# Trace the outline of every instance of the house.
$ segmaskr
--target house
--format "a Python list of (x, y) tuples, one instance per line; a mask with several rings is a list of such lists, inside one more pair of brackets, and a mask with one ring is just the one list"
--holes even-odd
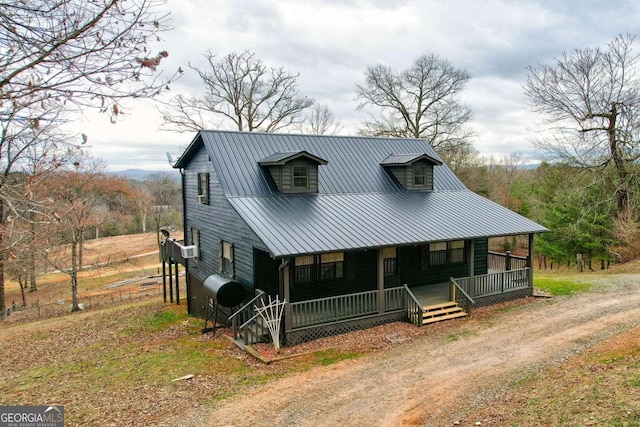
[[(260, 338), (253, 324), (259, 319), (255, 312), (256, 301), (269, 297), (285, 302), (281, 333), (289, 344), (405, 318), (418, 324), (466, 315), (472, 307), (532, 295), (531, 254), (534, 234), (547, 231), (544, 227), (468, 190), (425, 140), (363, 137), (346, 137), (201, 130), (174, 165), (182, 172), (184, 205), (184, 241), (167, 240), (165, 257), (186, 267), (188, 313), (208, 319), (222, 298), (237, 307), (220, 307), (222, 315), (233, 323), (235, 337), (248, 343)], [(528, 235), (529, 257), (519, 257), (489, 252), (488, 239), (495, 236)], [(227, 290), (244, 290), (230, 300)], [(225, 298), (216, 294), (225, 290)]]

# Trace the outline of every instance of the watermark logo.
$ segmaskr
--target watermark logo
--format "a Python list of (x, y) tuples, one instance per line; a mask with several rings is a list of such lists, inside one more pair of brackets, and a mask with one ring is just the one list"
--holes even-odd
[(64, 427), (64, 406), (0, 406), (0, 427)]

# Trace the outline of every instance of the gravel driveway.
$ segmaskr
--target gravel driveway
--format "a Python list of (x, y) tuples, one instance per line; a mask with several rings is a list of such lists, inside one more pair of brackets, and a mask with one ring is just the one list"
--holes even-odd
[(398, 345), (390, 350), (293, 375), (254, 389), (251, 393), (231, 398), (220, 403), (207, 414), (196, 414), (181, 419), (181, 425), (242, 426), (404, 426), (409, 425), (446, 426), (471, 415), (484, 402), (499, 398), (507, 392), (507, 385), (547, 366), (553, 366), (601, 341), (640, 323), (640, 275), (601, 276), (592, 291), (574, 296), (540, 300), (504, 311), (488, 319), (471, 319), (460, 321), (448, 337), (428, 335)]

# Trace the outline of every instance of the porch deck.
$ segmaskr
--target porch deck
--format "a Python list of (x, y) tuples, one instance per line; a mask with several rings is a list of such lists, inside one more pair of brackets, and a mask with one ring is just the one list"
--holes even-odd
[(447, 282), (443, 283), (413, 287), (409, 289), (423, 307), (442, 303), (450, 301), (450, 284)]

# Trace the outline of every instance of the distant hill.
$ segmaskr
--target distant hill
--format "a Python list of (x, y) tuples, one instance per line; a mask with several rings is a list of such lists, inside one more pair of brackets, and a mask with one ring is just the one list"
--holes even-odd
[(180, 173), (177, 171), (151, 170), (129, 169), (121, 171), (110, 171), (107, 173), (114, 175), (121, 176), (131, 180), (140, 181), (146, 181), (151, 180), (160, 175), (165, 175), (176, 181), (180, 181)]

